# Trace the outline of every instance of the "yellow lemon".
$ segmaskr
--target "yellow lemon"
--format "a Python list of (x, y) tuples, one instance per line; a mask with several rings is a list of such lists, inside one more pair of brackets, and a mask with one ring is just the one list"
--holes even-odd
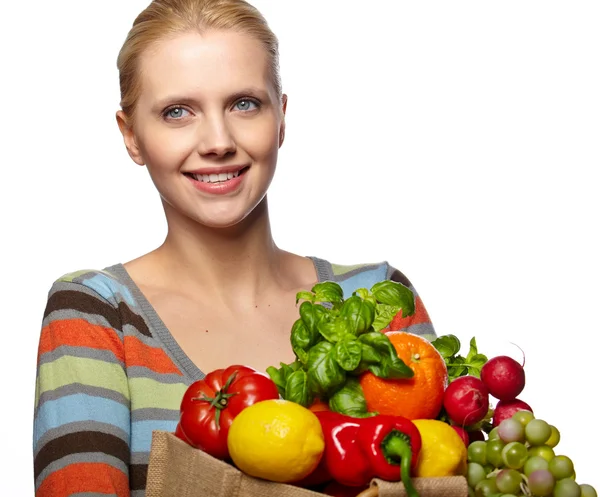
[(252, 476), (276, 482), (287, 483), (299, 480), (311, 473), (319, 463), (325, 447), (323, 432), (318, 418), (309, 410), (294, 402), (279, 399), (262, 401), (245, 408), (235, 417), (228, 434), (228, 449), (233, 462), (240, 470)]
[(421, 477), (433, 477), (466, 475), (467, 465), (467, 449), (462, 439), (451, 426), (444, 422), (432, 419), (413, 420), (421, 435), (422, 446), (414, 476)]

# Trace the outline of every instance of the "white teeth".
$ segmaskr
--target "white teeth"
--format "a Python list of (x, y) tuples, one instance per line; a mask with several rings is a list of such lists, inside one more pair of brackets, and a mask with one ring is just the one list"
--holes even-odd
[(223, 182), (224, 181), (230, 180), (239, 176), (239, 171), (234, 172), (220, 173), (217, 174), (215, 173), (209, 174), (196, 174), (192, 173), (191, 176), (197, 181), (209, 183)]

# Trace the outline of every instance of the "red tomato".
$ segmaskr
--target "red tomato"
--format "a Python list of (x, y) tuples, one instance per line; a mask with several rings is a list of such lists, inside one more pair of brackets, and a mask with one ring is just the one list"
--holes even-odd
[(195, 382), (189, 386), (183, 397), (180, 410), (181, 412), (177, 435), (183, 439), (181, 435), (187, 440), (189, 444), (219, 459), (227, 459), (229, 455), (227, 447), (227, 436), (233, 420), (244, 408), (260, 401), (279, 398), (279, 393), (275, 384), (268, 376), (246, 366), (235, 365), (224, 369), (218, 369), (206, 375), (204, 379)]

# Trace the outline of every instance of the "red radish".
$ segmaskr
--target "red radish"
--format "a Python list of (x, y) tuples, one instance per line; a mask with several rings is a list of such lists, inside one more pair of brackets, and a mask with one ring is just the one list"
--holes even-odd
[(451, 382), (446, 389), (443, 400), (443, 405), (446, 412), (453, 423), (462, 427), (471, 425), (483, 420), (487, 413), (489, 408), (489, 393), (487, 387), (479, 378), (469, 375), (458, 377)]
[(525, 402), (521, 400), (517, 399), (505, 401), (499, 401), (496, 405), (494, 409), (494, 413), (492, 423), (493, 427), (498, 426), (503, 420), (511, 417), (516, 412), (520, 410), (525, 410), (529, 411), (533, 413), (532, 408)]
[(525, 385), (525, 372), (523, 367), (515, 360), (508, 356), (498, 356), (490, 359), (483, 365), (480, 376), (482, 381), (485, 383), (491, 395), (499, 400), (505, 401), (515, 399), (522, 391)]
[(469, 443), (471, 443), (475, 441), (485, 441), (485, 436), (483, 431), (479, 430), (471, 430), (467, 432), (469, 437)]
[(470, 442), (468, 432), (463, 428), (459, 426), (453, 425), (451, 425), (452, 427), (462, 439), (466, 447), (468, 447)]

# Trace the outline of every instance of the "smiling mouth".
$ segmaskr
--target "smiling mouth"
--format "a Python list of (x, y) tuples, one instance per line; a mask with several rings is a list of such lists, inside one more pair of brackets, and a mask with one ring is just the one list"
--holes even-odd
[(200, 174), (188, 173), (183, 173), (187, 176), (197, 181), (205, 183), (218, 183), (225, 182), (242, 175), (250, 168), (248, 166), (238, 171), (223, 173)]

